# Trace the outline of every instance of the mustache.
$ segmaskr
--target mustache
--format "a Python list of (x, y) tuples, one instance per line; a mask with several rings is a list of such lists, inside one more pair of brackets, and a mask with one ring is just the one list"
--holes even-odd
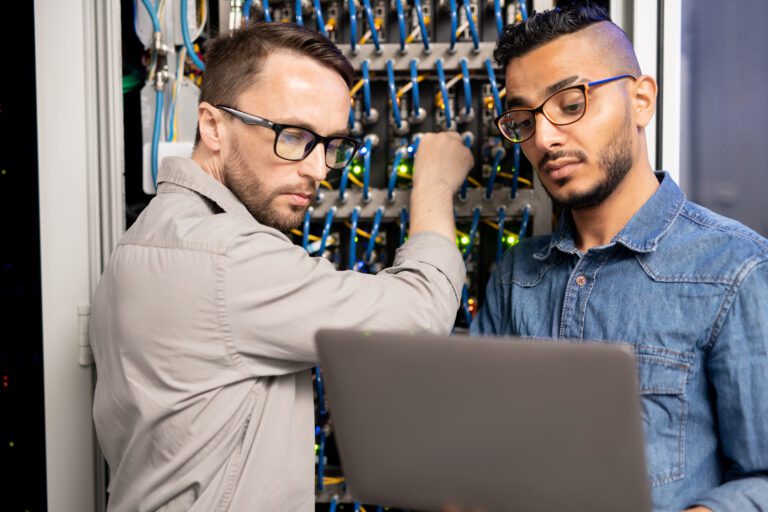
[(311, 196), (315, 196), (319, 188), (311, 184), (307, 184), (301, 185), (297, 184), (297, 185), (281, 187), (273, 191), (273, 195), (277, 196), (283, 194), (302, 194)]
[(548, 162), (552, 161), (556, 161), (560, 159), (567, 158), (577, 159), (579, 162), (583, 162), (587, 161), (587, 156), (584, 152), (580, 151), (571, 151), (559, 150), (561, 151), (549, 152), (544, 154), (539, 161), (537, 169), (542, 169)]

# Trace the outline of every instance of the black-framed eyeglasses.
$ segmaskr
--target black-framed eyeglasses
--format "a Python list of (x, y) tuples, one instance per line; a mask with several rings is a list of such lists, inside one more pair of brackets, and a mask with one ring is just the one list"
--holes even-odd
[(255, 125), (272, 129), (275, 133), (275, 139), (273, 149), (275, 154), (282, 159), (290, 161), (300, 161), (304, 159), (313, 151), (317, 144), (322, 143), (325, 149), (325, 160), (326, 166), (332, 169), (343, 169), (351, 162), (356, 152), (363, 145), (355, 139), (347, 137), (335, 136), (324, 137), (306, 128), (291, 125), (279, 124), (257, 116), (243, 112), (225, 105), (216, 105), (216, 107), (228, 113), (247, 125)]
[(541, 112), (552, 124), (561, 126), (575, 123), (585, 116), (588, 105), (588, 92), (594, 88), (618, 80), (626, 78), (637, 80), (633, 75), (623, 74), (617, 76), (567, 87), (556, 92), (550, 96), (539, 106), (535, 108), (514, 108), (507, 111), (496, 118), (494, 122), (504, 137), (514, 143), (520, 143), (529, 139), (534, 135), (536, 125), (535, 114)]

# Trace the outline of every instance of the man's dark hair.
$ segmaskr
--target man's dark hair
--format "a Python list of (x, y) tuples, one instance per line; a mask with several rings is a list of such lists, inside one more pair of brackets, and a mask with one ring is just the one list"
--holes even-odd
[[(203, 78), (200, 97), (200, 102), (204, 101), (214, 105), (222, 104), (234, 106), (236, 100), (246, 89), (254, 84), (266, 58), (275, 51), (285, 51), (309, 57), (335, 71), (343, 78), (350, 88), (354, 78), (354, 68), (334, 44), (317, 32), (291, 23), (276, 23), (252, 22), (245, 27), (208, 41), (205, 52), (206, 69)], [(195, 147), (200, 141), (199, 129), (195, 139)]]
[(504, 69), (511, 59), (519, 57), (561, 36), (579, 31), (593, 24), (606, 21), (611, 22), (609, 14), (602, 6), (588, 3), (576, 3), (564, 7), (533, 14), (525, 21), (505, 26), (500, 37), (493, 54), (494, 60)]

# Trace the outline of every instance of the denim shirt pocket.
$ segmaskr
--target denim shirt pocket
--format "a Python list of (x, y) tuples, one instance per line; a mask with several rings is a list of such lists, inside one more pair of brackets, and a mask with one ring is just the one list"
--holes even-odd
[(648, 475), (651, 486), (660, 486), (685, 477), (685, 432), (687, 409), (686, 388), (687, 378), (692, 366), (691, 360), (685, 354), (661, 348), (645, 346), (636, 346), (636, 360), (642, 407), (642, 416), (646, 438), (646, 454)]

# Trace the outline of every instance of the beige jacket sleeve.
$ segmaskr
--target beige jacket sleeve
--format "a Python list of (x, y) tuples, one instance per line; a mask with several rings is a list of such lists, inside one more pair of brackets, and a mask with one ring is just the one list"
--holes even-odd
[(319, 328), (338, 328), (411, 331), (449, 332), (455, 320), (466, 272), (462, 258), (454, 243), (442, 235), (427, 232), (414, 235), (397, 252), (394, 265), (375, 275), (336, 270), (328, 260), (309, 256), (301, 247), (293, 245), (285, 236), (274, 230), (269, 229), (255, 233), (245, 233), (234, 240), (222, 261), (219, 279), (222, 322), (240, 361), (256, 376), (277, 375), (296, 371), (315, 365), (317, 358), (314, 336)]

